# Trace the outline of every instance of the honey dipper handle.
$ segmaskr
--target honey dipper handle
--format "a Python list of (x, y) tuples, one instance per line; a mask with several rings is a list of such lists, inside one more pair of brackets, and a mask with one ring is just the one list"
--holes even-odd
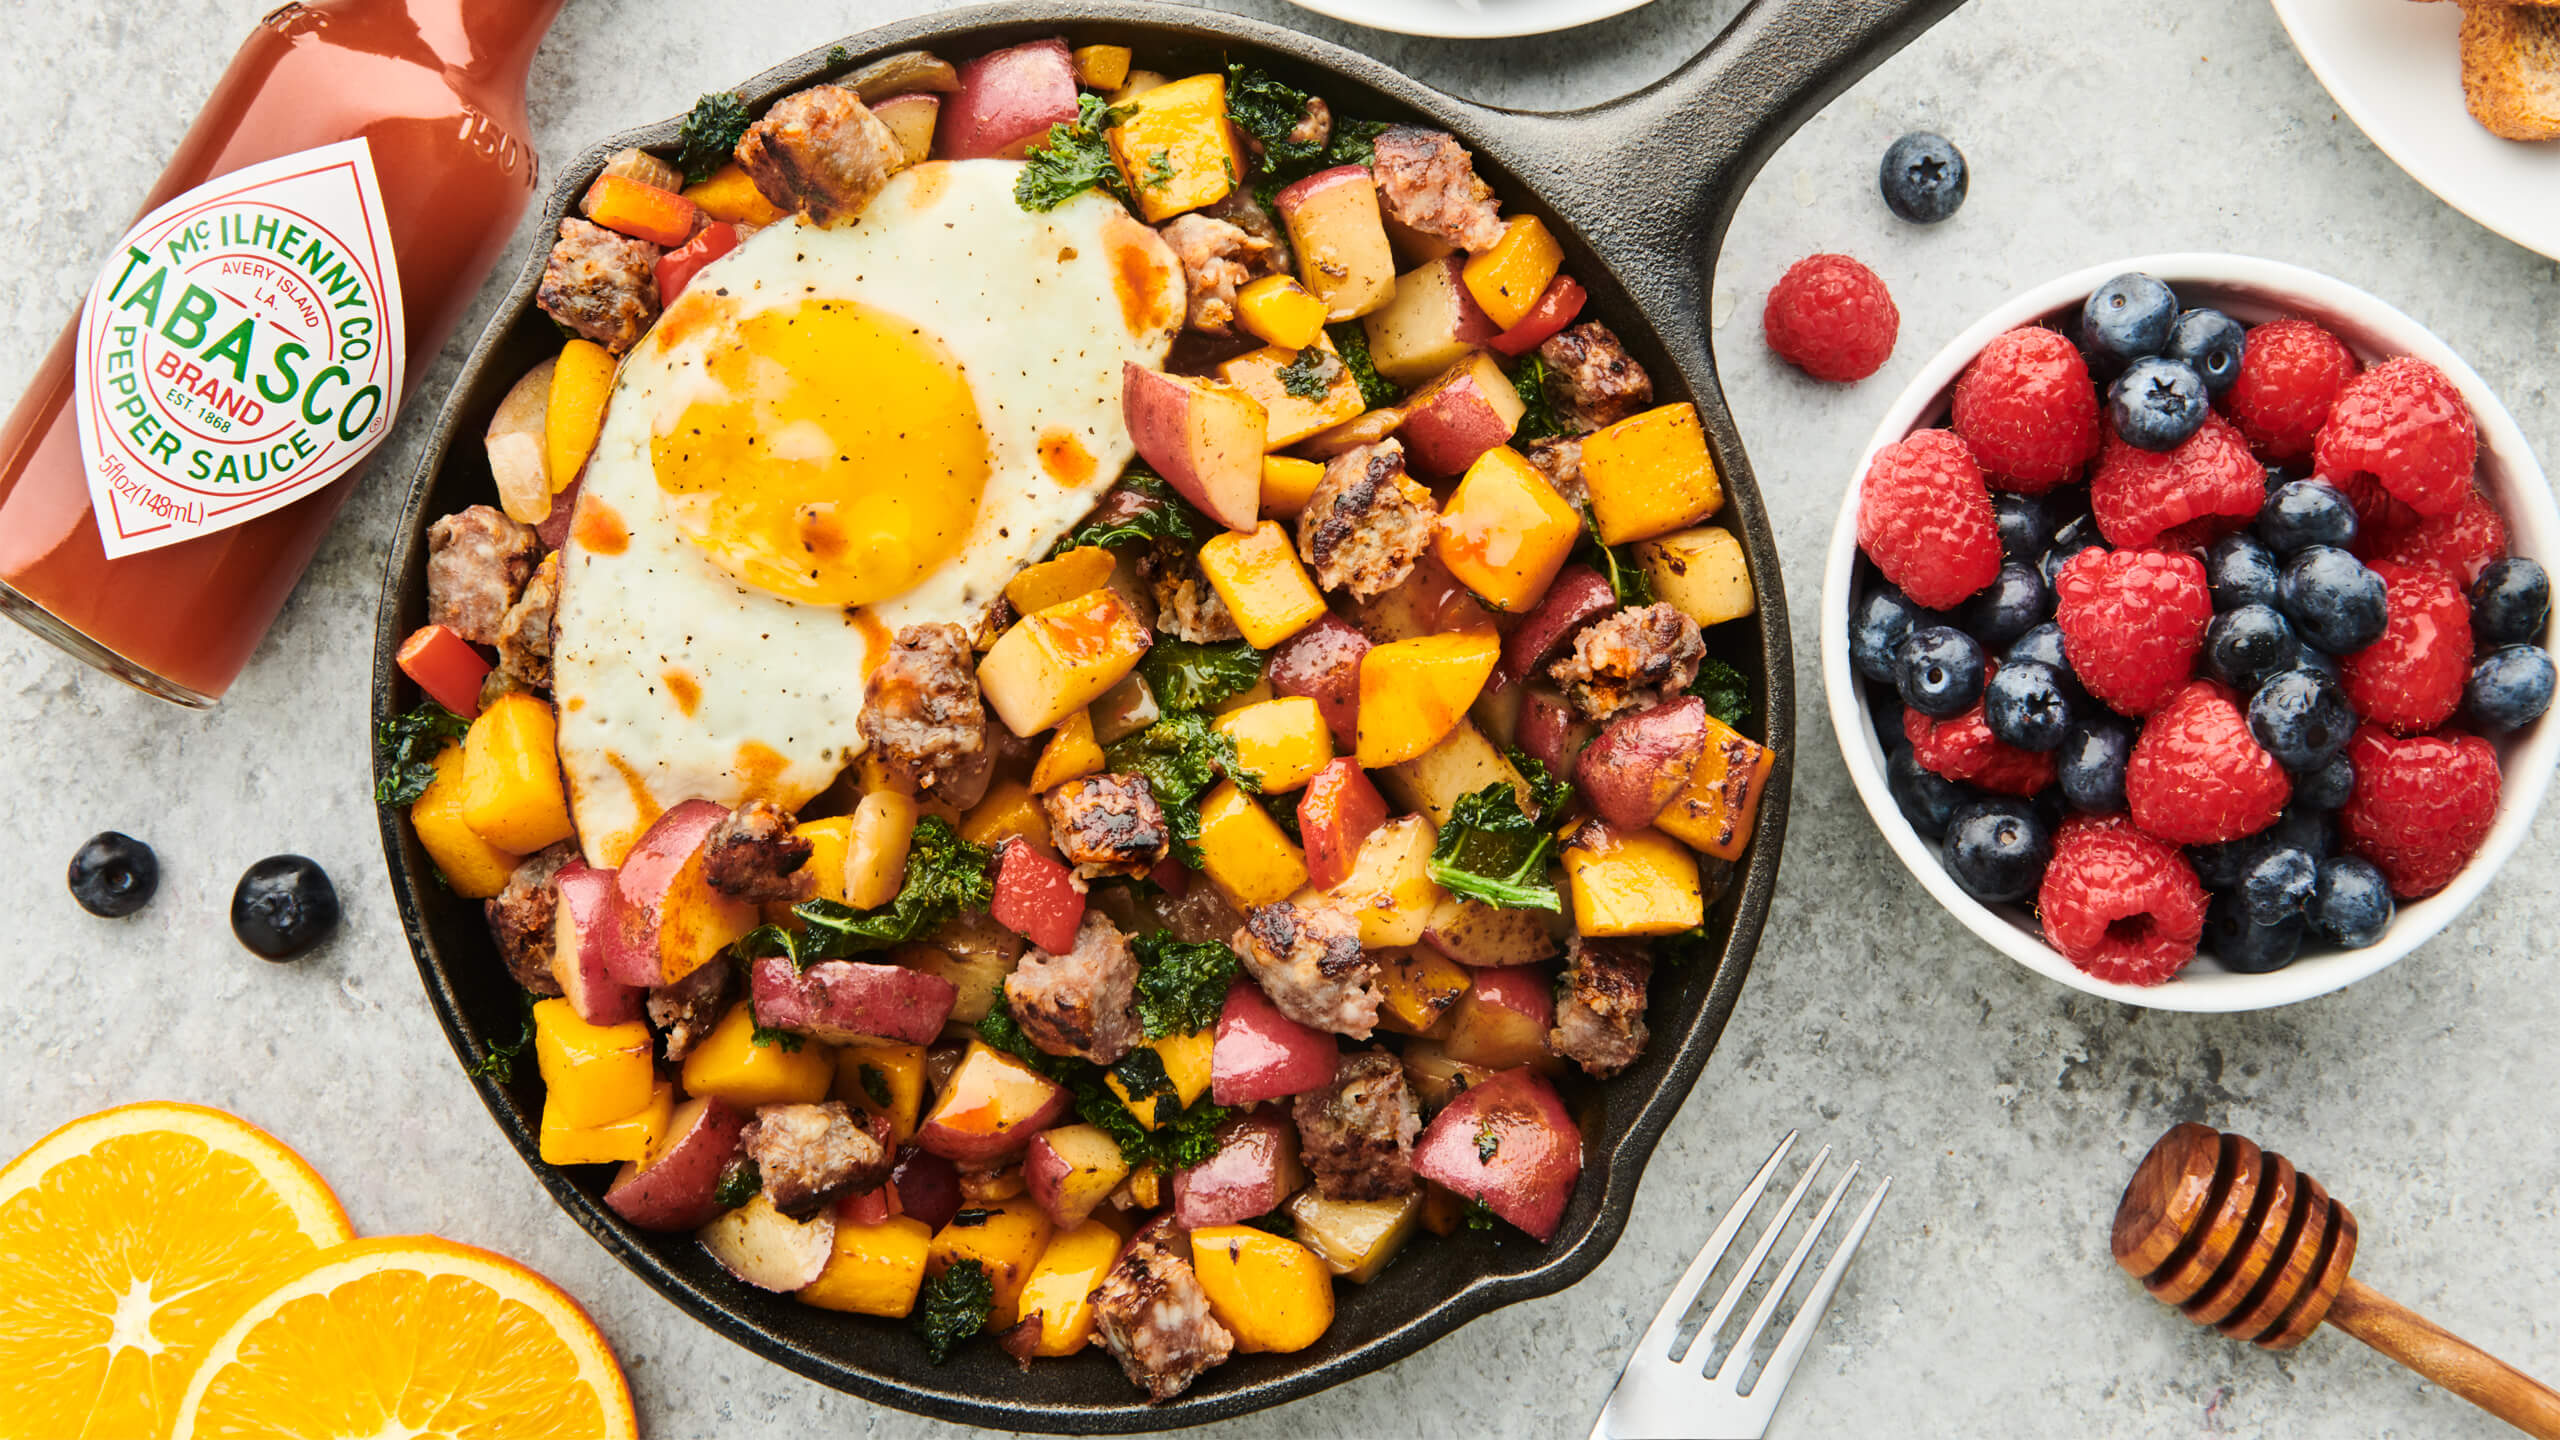
[(2400, 1364), (2459, 1395), (2537, 1440), (2560, 1440), (2560, 1394), (2365, 1285), (2351, 1275), (2345, 1279), (2328, 1312), (2327, 1320)]

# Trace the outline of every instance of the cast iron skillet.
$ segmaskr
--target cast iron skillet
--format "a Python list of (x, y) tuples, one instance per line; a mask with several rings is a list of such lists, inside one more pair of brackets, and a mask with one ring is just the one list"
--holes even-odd
[[(1749, 854), (1709, 920), (1727, 936), (1714, 966), (1664, 967), (1651, 1004), (1652, 1043), (1641, 1063), (1581, 1101), (1587, 1171), (1552, 1243), (1472, 1231), (1414, 1246), (1375, 1284), (1340, 1287), (1338, 1319), (1318, 1345), (1294, 1355), (1237, 1355), (1168, 1405), (1150, 1407), (1099, 1351), (1019, 1372), (993, 1344), (977, 1344), (936, 1368), (904, 1325), (819, 1311), (735, 1282), (689, 1238), (633, 1230), (599, 1201), (608, 1168), (557, 1169), (538, 1161), (539, 1083), (526, 1063), (510, 1084), (474, 1079), (494, 1118), (555, 1199), (618, 1259), (691, 1314), (755, 1352), (823, 1383), (899, 1409), (1008, 1430), (1108, 1434), (1184, 1427), (1286, 1402), (1387, 1365), (1496, 1307), (1563, 1289), (1595, 1268), (1623, 1231), (1646, 1160), (1703, 1068), (1734, 1007), (1772, 898), (1789, 795), (1795, 686), (1775, 538), (1715, 377), (1705, 316), (1712, 267), (1741, 192), (1768, 156), (1805, 118), (1961, 0), (1759, 0), (1676, 74), (1621, 101), (1562, 115), (1498, 111), (1446, 96), (1352, 52), (1260, 22), (1153, 0), (1008, 1), (906, 20), (784, 62), (739, 88), (753, 107), (883, 54), (921, 46), (955, 58), (1048, 34), (1135, 47), (1142, 65), (1176, 74), (1242, 57), (1331, 100), (1336, 114), (1419, 121), (1457, 134), (1507, 209), (1538, 212), (1561, 239), (1591, 304), (1653, 374), (1658, 400), (1692, 399), (1701, 414), (1730, 499), (1720, 521), (1739, 530), (1751, 567), (1758, 616), (1715, 632), (1722, 657), (1752, 678), (1761, 735), (1779, 754)], [(424, 532), (435, 517), (496, 497), (477, 439), (507, 387), (559, 341), (532, 303), (547, 247), (537, 247), (450, 394), (396, 534), (380, 611), (373, 687), (377, 722), (416, 702), (392, 661), (399, 639), (422, 622)], [(381, 820), (393, 887), (428, 994), (457, 1052), (467, 1062), (520, 1027), (519, 995), (495, 956), (478, 907), (447, 892), (400, 814), (386, 809)], [(617, 148), (672, 146), (675, 119), (610, 138), (582, 155), (552, 192), (547, 219), (555, 223)]]

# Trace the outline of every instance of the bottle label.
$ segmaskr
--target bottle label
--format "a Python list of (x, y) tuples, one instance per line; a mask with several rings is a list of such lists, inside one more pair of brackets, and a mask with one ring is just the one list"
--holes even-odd
[(358, 137), (225, 173), (166, 203), (138, 222), (107, 261), (83, 308), (75, 360), (75, 408), (93, 509), (106, 556), (122, 557), (210, 534), (280, 509), (347, 475), (389, 434), (403, 387), (405, 336), (398, 273), (369, 144)]

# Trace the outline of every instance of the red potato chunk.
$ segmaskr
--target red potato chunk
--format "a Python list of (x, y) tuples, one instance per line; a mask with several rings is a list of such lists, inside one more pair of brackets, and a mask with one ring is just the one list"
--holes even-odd
[(1306, 696), (1317, 700), (1338, 750), (1354, 749), (1357, 737), (1358, 679), (1361, 658), (1371, 647), (1372, 641), (1349, 621), (1327, 614), (1270, 652), (1265, 674), (1277, 696)]
[(1683, 695), (1670, 702), (1623, 714), (1610, 722), (1583, 753), (1575, 782), (1596, 813), (1616, 827), (1643, 829), (1688, 785), (1707, 748), (1709, 737), (1705, 704), (1699, 697)]
[(871, 1038), (918, 1045), (937, 1038), (952, 1011), (959, 990), (950, 979), (899, 965), (836, 960), (822, 961), (802, 972), (788, 957), (770, 956), (755, 960), (749, 976), (756, 1017), (764, 1025), (843, 1046)]
[(1232, 984), (1213, 1035), (1211, 1099), (1219, 1105), (1245, 1107), (1294, 1095), (1329, 1083), (1336, 1069), (1338, 1046), (1332, 1034), (1300, 1023), (1283, 1014), (1258, 987), (1245, 979)]
[(1343, 756), (1327, 763), (1307, 784), (1297, 808), (1310, 883), (1317, 889), (1330, 891), (1351, 875), (1361, 846), (1389, 818), (1386, 801), (1355, 759)]
[(1550, 1083), (1533, 1071), (1518, 1069), (1501, 1073), (1458, 1094), (1426, 1127), (1416, 1145), (1416, 1172), (1466, 1198), (1479, 1201), (1499, 1217), (1541, 1241), (1552, 1238), (1582, 1170), (1582, 1136)]
[(1272, 1212), (1307, 1181), (1300, 1158), (1297, 1132), (1288, 1120), (1276, 1114), (1256, 1113), (1232, 1118), (1218, 1128), (1218, 1150), (1202, 1164), (1174, 1172), (1171, 1182), (1174, 1223), (1188, 1231), (1214, 1225), (1235, 1224)]

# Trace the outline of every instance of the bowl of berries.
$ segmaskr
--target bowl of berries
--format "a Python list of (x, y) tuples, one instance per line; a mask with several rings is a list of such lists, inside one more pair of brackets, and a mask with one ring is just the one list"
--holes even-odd
[(2429, 330), (2364, 290), (2295, 266), (2242, 256), (2182, 253), (2093, 267), (2018, 294), (1939, 351), (1886, 413), (1846, 494), (1825, 567), (1821, 646), (1831, 717), (1857, 790), (1895, 852), (1932, 894), (1987, 943), (2071, 988), (2149, 1007), (2193, 1011), (2254, 1010), (2322, 995), (2384, 969), (2439, 932), (2477, 896), (2527, 833), (2560, 752), (2545, 563), (2560, 552), (2560, 511), (2516, 422), (2478, 375)]

